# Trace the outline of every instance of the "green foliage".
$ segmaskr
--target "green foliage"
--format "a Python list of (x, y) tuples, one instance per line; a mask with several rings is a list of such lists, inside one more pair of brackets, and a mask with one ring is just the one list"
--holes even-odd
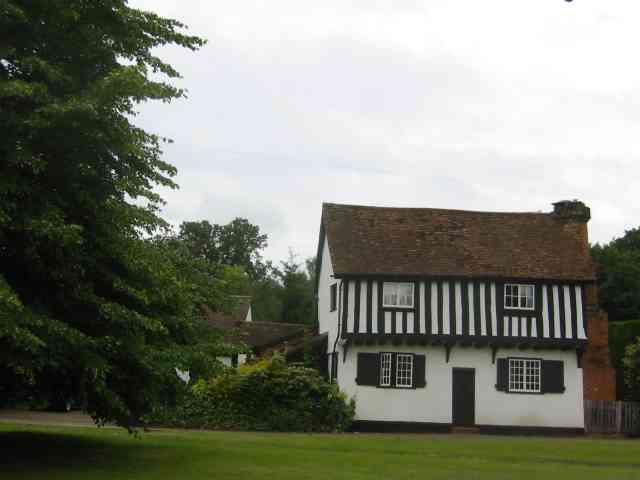
[(267, 245), (267, 235), (260, 233), (259, 227), (250, 223), (246, 218), (237, 218), (225, 225), (212, 224), (206, 220), (195, 222), (183, 222), (180, 226), (180, 230), (177, 237), (189, 250), (196, 257), (205, 259), (213, 266), (223, 265), (241, 267), (253, 280), (263, 278), (267, 274), (270, 264), (263, 262), (261, 252)]
[(344, 431), (350, 426), (356, 408), (353, 400), (348, 402), (337, 386), (326, 382), (315, 369), (287, 365), (281, 356), (274, 357), (251, 365), (244, 365), (237, 369), (226, 369), (219, 375), (207, 381), (203, 380), (196, 382), (191, 391), (176, 408), (158, 410), (148, 419), (153, 423), (173, 426), (195, 428), (282, 431)]
[(172, 44), (196, 51), (205, 41), (185, 34), (181, 23), (129, 7), (124, 0), (93, 2), (70, 0), (62, 2), (4, 0), (0, 5), (0, 233), (0, 393), (10, 397), (28, 391), (41, 397), (60, 393), (80, 400), (98, 421), (114, 421), (130, 427), (159, 399), (176, 366), (206, 353), (190, 347), (198, 337), (199, 307), (194, 302), (203, 296), (215, 295), (195, 284), (181, 267), (181, 259), (162, 245), (144, 239), (167, 226), (156, 214), (162, 202), (153, 189), (158, 185), (172, 187), (175, 168), (161, 159), (160, 138), (133, 125), (137, 103), (152, 99), (168, 102), (185, 94), (169, 82), (180, 74), (151, 53), (156, 47)]
[[(247, 295), (252, 297), (252, 311), (255, 320), (310, 324), (314, 321), (313, 283), (315, 263), (315, 259), (308, 259), (305, 263), (308, 271), (305, 272), (293, 253), (289, 253), (289, 258), (281, 263), (281, 269), (276, 268), (269, 262), (263, 262), (261, 253), (267, 244), (267, 235), (260, 233), (259, 227), (242, 218), (238, 218), (225, 225), (213, 224), (206, 220), (191, 222), (182, 222), (178, 235), (168, 235), (163, 240), (190, 257), (192, 262), (221, 281), (222, 291), (228, 295)], [(208, 304), (215, 311), (228, 311), (228, 307), (215, 304)]]
[(609, 322), (609, 345), (610, 353), (613, 365), (616, 370), (617, 397), (623, 399), (628, 399), (630, 394), (625, 383), (624, 372), (625, 371), (623, 362), (626, 348), (640, 337), (640, 320), (632, 320), (623, 322)]
[(281, 321), (283, 307), (282, 292), (283, 288), (279, 280), (271, 275), (263, 279), (254, 282), (252, 288), (252, 310), (254, 320), (267, 321)]
[[(301, 270), (301, 265), (297, 262), (296, 256), (290, 251), (288, 260), (281, 262), (282, 268), (278, 273), (283, 287), (281, 292), (282, 306), (281, 321), (289, 323), (293, 323), (312, 324), (314, 320), (314, 308), (313, 293), (314, 295), (313, 274), (309, 271), (306, 272)], [(306, 263), (307, 267), (314, 266), (315, 262), (310, 259)]]
[(623, 359), (624, 377), (625, 384), (627, 388), (627, 399), (635, 401), (640, 401), (640, 336), (635, 339), (635, 342), (628, 345), (625, 350), (625, 354)]
[(608, 244), (602, 245), (597, 244), (591, 248), (591, 254), (597, 266), (599, 293), (601, 306), (609, 315), (611, 321), (625, 320), (633, 318), (640, 318), (640, 229), (636, 228), (625, 232), (623, 237), (615, 239)]

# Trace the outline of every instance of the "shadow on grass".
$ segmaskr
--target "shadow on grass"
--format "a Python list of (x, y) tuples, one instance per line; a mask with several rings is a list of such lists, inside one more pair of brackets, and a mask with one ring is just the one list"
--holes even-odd
[(161, 451), (154, 455), (147, 454), (164, 449), (140, 443), (123, 437), (111, 437), (100, 439), (79, 434), (15, 431), (11, 432), (0, 432), (0, 471), (25, 473), (46, 472), (60, 470), (78, 473), (96, 471), (108, 472), (121, 471), (133, 472), (146, 469), (161, 457)]

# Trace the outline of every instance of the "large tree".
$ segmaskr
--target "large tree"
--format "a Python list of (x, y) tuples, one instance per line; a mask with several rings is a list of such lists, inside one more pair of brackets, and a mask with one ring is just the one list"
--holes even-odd
[(281, 268), (278, 274), (281, 280), (282, 284), (281, 296), (282, 300), (281, 321), (289, 323), (293, 323), (312, 324), (314, 320), (313, 311), (314, 302), (313, 299), (313, 269), (315, 265), (315, 259), (309, 259), (305, 261), (307, 271), (303, 270), (294, 253), (290, 251), (288, 259), (281, 262)]
[(40, 394), (67, 391), (83, 398), (89, 411), (98, 421), (116, 421), (125, 426), (133, 426), (153, 402), (172, 366), (186, 362), (198, 317), (195, 294), (169, 251), (144, 238), (165, 225), (157, 215), (161, 200), (154, 190), (155, 185), (171, 186), (175, 168), (161, 159), (160, 138), (133, 125), (137, 104), (150, 99), (168, 101), (182, 97), (184, 92), (169, 83), (180, 74), (152, 53), (156, 47), (171, 43), (194, 51), (204, 44), (200, 38), (184, 34), (182, 23), (129, 7), (126, 0), (83, 1), (4, 0), (0, 6), (0, 254), (0, 395), (10, 396), (18, 391), (35, 391)]
[(271, 264), (263, 262), (261, 253), (267, 245), (267, 235), (260, 232), (260, 228), (243, 218), (236, 218), (228, 224), (213, 224), (206, 220), (198, 221), (184, 222), (180, 225), (178, 239), (191, 251), (194, 256), (205, 259), (212, 265), (224, 265), (242, 267), (253, 280), (260, 280), (268, 274)]
[(597, 265), (600, 302), (603, 308), (608, 312), (610, 320), (614, 321), (621, 320), (640, 319), (640, 229), (636, 228), (626, 231), (624, 236), (613, 240), (609, 243), (604, 245), (597, 244), (591, 248), (591, 253)]

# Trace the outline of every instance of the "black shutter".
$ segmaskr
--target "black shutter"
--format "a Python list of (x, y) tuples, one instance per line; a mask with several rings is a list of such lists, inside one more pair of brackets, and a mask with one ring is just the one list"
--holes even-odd
[(564, 378), (564, 361), (552, 361), (544, 360), (542, 363), (541, 381), (543, 393), (562, 393), (565, 391)]
[(420, 355), (416, 354), (414, 357), (413, 373), (414, 373), (413, 383), (415, 388), (424, 388), (426, 385), (426, 368), (425, 355)]
[(497, 375), (496, 390), (501, 391), (508, 392), (509, 372), (509, 368), (508, 359), (502, 358), (497, 360)]
[(358, 353), (357, 358), (357, 371), (356, 384), (368, 386), (377, 386), (378, 384), (379, 371), (378, 362), (378, 353)]

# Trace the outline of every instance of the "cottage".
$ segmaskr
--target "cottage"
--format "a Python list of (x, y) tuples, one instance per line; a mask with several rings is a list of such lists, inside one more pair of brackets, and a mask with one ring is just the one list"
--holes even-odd
[(319, 243), (316, 286), (317, 290), (319, 333), (328, 333), (327, 366), (331, 377), (345, 393), (356, 398), (356, 424), (358, 429), (417, 428), (448, 430), (452, 426), (471, 427), (486, 431), (517, 429), (583, 431), (583, 373), (580, 362), (588, 344), (590, 305), (595, 303), (594, 268), (588, 249), (587, 224), (591, 211), (580, 201), (557, 202), (552, 213), (500, 213), (418, 208), (390, 208), (332, 204), (323, 204)]
[[(205, 320), (208, 326), (225, 333), (225, 341), (231, 345), (250, 347), (253, 356), (258, 357), (271, 354), (276, 351), (285, 354), (287, 358), (296, 359), (296, 353), (304, 349), (309, 343), (317, 342), (316, 338), (307, 326), (303, 325), (278, 322), (260, 321), (252, 320), (251, 298), (236, 296), (236, 306), (231, 313), (206, 311)], [(232, 356), (223, 356), (216, 358), (225, 365), (231, 367), (235, 367), (246, 363), (251, 357), (247, 354), (236, 354)]]

